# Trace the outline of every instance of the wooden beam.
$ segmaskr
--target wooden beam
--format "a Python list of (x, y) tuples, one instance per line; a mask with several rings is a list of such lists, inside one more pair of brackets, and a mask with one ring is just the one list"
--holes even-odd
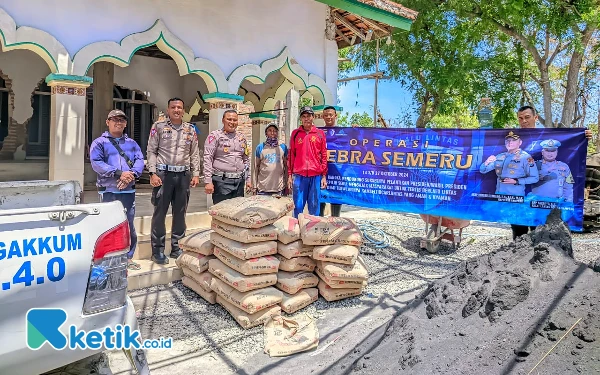
[(339, 36), (349, 44), (351, 45), (354, 43), (351, 43), (350, 39), (343, 34), (336, 26), (336, 34)]
[(338, 14), (334, 14), (335, 19), (341, 23), (355, 34), (361, 38), (362, 40), (366, 40), (366, 36), (361, 32), (363, 31), (360, 30), (350, 22), (343, 17)]
[(362, 79), (391, 79), (392, 77), (383, 75), (383, 72), (377, 72), (379, 73), (375, 73), (364, 75), (339, 79), (338, 78), (338, 82), (345, 82)]
[(355, 16), (368, 26), (372, 28), (373, 29), (377, 29), (387, 34), (390, 32), (386, 30), (379, 26), (374, 22), (372, 22), (363, 17), (356, 15)]

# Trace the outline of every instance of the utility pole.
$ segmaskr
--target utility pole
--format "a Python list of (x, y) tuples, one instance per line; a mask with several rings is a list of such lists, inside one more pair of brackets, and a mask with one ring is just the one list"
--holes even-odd
[[(374, 94), (374, 109), (373, 122), (374, 122), (373, 126), (377, 128), (378, 100), (378, 85), (379, 77), (378, 75), (375, 77)], [(379, 39), (380, 38), (376, 39), (376, 72), (374, 73), (378, 74), (379, 73)]]

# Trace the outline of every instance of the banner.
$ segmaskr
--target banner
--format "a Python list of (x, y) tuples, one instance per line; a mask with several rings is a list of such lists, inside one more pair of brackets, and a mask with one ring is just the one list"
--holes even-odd
[(323, 128), (327, 136), (329, 169), (327, 179), (328, 188), (322, 192), (322, 201), (397, 211), (467, 219), (535, 226), (542, 224), (553, 207), (561, 207), (563, 218), (573, 230), (582, 230), (585, 175), (585, 162), (587, 143), (583, 129), (510, 129), (506, 130), (418, 129), (345, 128)]

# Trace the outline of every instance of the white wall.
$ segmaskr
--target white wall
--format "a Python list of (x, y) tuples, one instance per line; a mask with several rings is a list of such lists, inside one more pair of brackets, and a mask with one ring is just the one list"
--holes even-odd
[(12, 87), (15, 97), (15, 108), (12, 117), (19, 123), (23, 123), (32, 116), (33, 110), (31, 103), (31, 96), (38, 83), (50, 73), (48, 66), (40, 57), (31, 51), (23, 50), (17, 50), (6, 52), (0, 52), (0, 70), (12, 80)]
[(192, 48), (196, 55), (210, 60), (220, 66), (227, 77), (237, 66), (248, 63), (258, 64), (277, 55), (286, 45), (300, 64), (310, 73), (325, 77), (324, 65), (325, 17), (327, 6), (312, 0), (173, 0), (167, 1), (161, 0), (0, 0), (0, 7), (13, 17), (19, 26), (26, 25), (49, 32), (65, 46), (71, 57), (84, 46), (94, 42), (109, 40), (118, 42), (128, 35), (149, 29), (159, 17), (170, 30)]

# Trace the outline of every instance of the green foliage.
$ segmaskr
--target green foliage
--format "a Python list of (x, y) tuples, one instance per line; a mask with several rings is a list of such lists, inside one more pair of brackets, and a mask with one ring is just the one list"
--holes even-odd
[(304, 98), (300, 98), (299, 104), (299, 108), (301, 108), (307, 106), (313, 106), (313, 101), (312, 97), (310, 98), (306, 98), (306, 97)]
[(374, 127), (373, 118), (366, 112), (361, 113), (363, 114), (355, 113), (351, 115), (347, 112), (339, 115), (337, 123), (340, 127), (341, 126), (349, 127), (356, 123), (358, 127)]
[(593, 135), (593, 139), (588, 141), (588, 150), (587, 148), (588, 155), (590, 155), (597, 152), (600, 152), (600, 143), (599, 136), (600, 138), (599, 124), (592, 124), (587, 127), (592, 131)]

